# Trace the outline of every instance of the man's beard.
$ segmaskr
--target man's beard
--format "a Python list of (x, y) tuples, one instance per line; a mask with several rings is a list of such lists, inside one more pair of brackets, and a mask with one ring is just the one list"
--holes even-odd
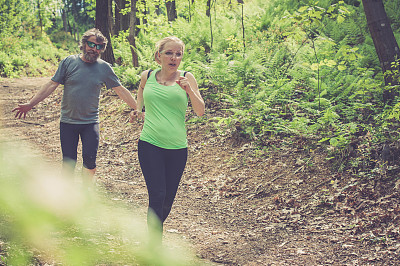
[(83, 51), (83, 56), (85, 60), (91, 63), (92, 63), (96, 62), (99, 57), (100, 57), (100, 53), (97, 53), (93, 51), (87, 51), (85, 48)]

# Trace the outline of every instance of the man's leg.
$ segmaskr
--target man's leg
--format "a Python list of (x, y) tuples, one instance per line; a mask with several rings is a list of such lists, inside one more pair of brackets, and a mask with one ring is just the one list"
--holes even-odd
[(95, 175), (96, 171), (96, 161), (97, 153), (99, 145), (99, 124), (95, 123), (96, 124), (91, 124), (85, 125), (81, 133), (82, 148), (83, 166), (83, 170), (84, 178), (88, 179), (89, 183), (96, 184), (96, 179)]
[(61, 122), (60, 125), (60, 139), (62, 152), (63, 162), (63, 172), (64, 174), (72, 176), (75, 168), (77, 157), (77, 149), (79, 138), (79, 133), (78, 128), (74, 125)]

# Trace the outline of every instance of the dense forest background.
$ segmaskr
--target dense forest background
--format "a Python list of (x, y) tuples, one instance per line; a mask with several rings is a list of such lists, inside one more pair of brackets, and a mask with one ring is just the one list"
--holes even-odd
[[(101, 1), (97, 1), (67, 0), (0, 0), (0, 73), (1, 77), (38, 76), (50, 76), (61, 59), (71, 53), (78, 53), (78, 41), (85, 30), (95, 26), (101, 28), (111, 39), (107, 60), (111, 63), (125, 86), (132, 90), (136, 89), (141, 72), (146, 69), (158, 67), (152, 57), (155, 42), (165, 36), (176, 35), (187, 44), (182, 69), (194, 72), (208, 105), (219, 111), (219, 115), (200, 119), (202, 121), (209, 119), (221, 130), (220, 134), (233, 134), (258, 144), (259, 149), (270, 149), (269, 141), (274, 138), (302, 138), (307, 140), (311, 149), (316, 145), (325, 145), (329, 152), (328, 159), (338, 171), (349, 170), (359, 175), (374, 179), (380, 158), (384, 157), (383, 163), (397, 160), (400, 108), (396, 84), (385, 84), (385, 77), (390, 76), (394, 81), (399, 80), (398, 60), (391, 63), (395, 68), (384, 75), (371, 37), (362, 3), (356, 0), (338, 1), (265, 1), (261, 0), (241, 1), (192, 0), (156, 1), (141, 0), (137, 1), (117, 0)], [(399, 0), (384, 1), (385, 9), (396, 39), (400, 38)], [(383, 98), (388, 90), (395, 93), (390, 102)]]
[[(391, 246), (385, 244), (399, 238), (400, 139), (399, 131), (400, 109), (399, 87), (400, 79), (399, 43), (400, 33), (400, 0), (347, 0), (343, 1), (283, 0), (48, 0), (0, 0), (0, 81), (21, 77), (48, 77), (53, 75), (61, 59), (71, 54), (79, 53), (78, 44), (83, 32), (97, 26), (111, 41), (103, 56), (113, 67), (123, 84), (135, 94), (142, 71), (159, 67), (153, 60), (154, 45), (161, 37), (176, 35), (185, 42), (186, 48), (181, 68), (194, 74), (206, 103), (207, 113), (204, 117), (194, 117), (188, 112), (187, 121), (190, 128), (206, 128), (219, 138), (209, 146), (216, 144), (217, 149), (228, 143), (234, 143), (236, 148), (246, 147), (246, 155), (257, 160), (251, 167), (261, 169), (262, 162), (276, 159), (277, 154), (285, 152), (296, 158), (298, 149), (305, 160), (296, 165), (297, 170), (284, 166), (278, 169), (279, 174), (267, 182), (276, 183), (278, 179), (290, 172), (296, 173), (305, 168), (311, 168), (306, 174), (312, 174), (316, 153), (328, 170), (325, 178), (316, 174), (319, 183), (313, 185), (310, 177), (303, 180), (308, 190), (298, 191), (300, 182), (293, 188), (303, 197), (301, 215), (305, 220), (313, 217), (306, 199), (315, 199), (317, 208), (335, 209), (339, 216), (348, 214), (352, 219), (331, 221), (338, 216), (329, 214), (321, 219), (328, 224), (344, 224), (361, 235), (352, 242), (370, 247), (377, 251)], [(101, 208), (95, 206), (90, 198), (79, 215), (89, 210), (96, 210), (96, 220), (104, 224), (87, 235), (81, 234), (64, 215), (61, 222), (29, 203), (29, 197), (14, 188), (15, 184), (31, 184), (31, 172), (20, 152), (17, 157), (1, 156), (0, 191), (0, 264), (27, 265), (36, 255), (31, 252), (23, 252), (26, 240), (11, 240), (26, 228), (35, 241), (48, 233), (49, 227), (39, 225), (42, 218), (62, 233), (65, 229), (66, 242), (59, 242), (68, 252), (71, 265), (82, 265), (77, 258), (86, 258), (91, 251), (95, 262), (100, 257), (106, 261), (116, 261), (115, 253), (109, 253), (109, 246), (115, 247), (122, 257), (137, 256), (130, 245), (125, 249), (110, 237), (117, 228), (122, 230), (121, 243), (134, 228), (125, 212), (110, 215), (109, 209), (115, 209), (115, 203)], [(268, 184), (255, 182), (247, 171), (243, 179), (255, 186), (244, 188), (254, 194), (243, 193), (238, 186), (242, 177), (229, 185), (229, 193), (243, 196), (246, 201), (238, 201), (237, 205), (245, 203), (253, 207), (257, 198), (264, 203), (272, 201), (275, 207), (265, 210), (265, 217), (274, 217), (273, 210), (283, 217), (289, 211), (285, 206), (298, 204), (294, 199), (265, 188)], [(176, 263), (168, 264), (163, 256), (156, 257), (151, 246), (140, 258), (144, 265), (180, 265)], [(336, 237), (325, 243), (334, 249), (334, 253), (325, 253), (321, 262), (346, 249)], [(62, 188), (54, 199), (75, 196), (61, 181)], [(43, 184), (54, 185), (54, 176), (44, 174)], [(8, 85), (3, 85), (3, 103), (10, 99)], [(222, 192), (211, 186), (203, 197)], [(104, 245), (104, 232), (109, 232), (111, 245)], [(277, 247), (279, 254), (291, 240), (286, 240)], [(260, 243), (272, 233), (267, 232), (254, 242)], [(238, 244), (232, 240), (232, 255), (237, 253)], [(43, 199), (40, 189), (28, 187), (29, 192), (34, 191)], [(389, 253), (382, 253), (381, 261), (390, 261)], [(56, 211), (65, 206), (55, 199)], [(40, 242), (46, 250), (54, 243)], [(97, 242), (95, 251), (91, 250), (90, 242)], [(343, 252), (344, 261), (354, 258)], [(19, 100), (27, 95), (22, 88)], [(339, 237), (350, 239), (347, 232)], [(398, 243), (392, 251), (400, 252)], [(332, 187), (331, 196), (325, 185)], [(250, 230), (254, 231), (254, 224), (249, 223)], [(115, 221), (116, 217), (122, 217), (122, 222)], [(16, 175), (4, 176), (7, 171)], [(210, 211), (212, 218), (218, 213)]]
[[(78, 42), (83, 32), (94, 26), (101, 28), (111, 39), (106, 60), (113, 64), (116, 72), (125, 86), (131, 90), (136, 90), (142, 70), (158, 67), (153, 58), (154, 43), (165, 36), (175, 35), (187, 43), (182, 68), (194, 73), (209, 108), (214, 114), (190, 121), (195, 123), (212, 122), (222, 134), (230, 134), (240, 139), (254, 142), (259, 150), (268, 150), (300, 138), (311, 151), (317, 146), (325, 146), (328, 160), (336, 171), (351, 171), (355, 176), (369, 180), (380, 179), (382, 166), (393, 165), (385, 168), (388, 174), (396, 178), (399, 146), (399, 134), (400, 102), (398, 96), (399, 64), (397, 60), (391, 62), (393, 69), (384, 73), (367, 22), (362, 2), (356, 0), (336, 1), (251, 0), (247, 1), (187, 0), (160, 1), (138, 0), (131, 1), (121, 0), (98, 1), (92, 0), (0, 0), (0, 73), (1, 77), (38, 76), (50, 76), (61, 59), (71, 53), (78, 53)], [(383, 4), (396, 40), (400, 38), (399, 0), (386, 0)], [(389, 101), (384, 96), (389, 90), (392, 96)], [(289, 139), (279, 144), (274, 139)], [(392, 83), (386, 82), (389, 75)]]

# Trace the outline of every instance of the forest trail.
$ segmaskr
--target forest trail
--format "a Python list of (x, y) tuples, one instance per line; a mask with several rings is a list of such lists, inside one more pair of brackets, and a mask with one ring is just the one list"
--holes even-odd
[[(166, 236), (186, 239), (197, 256), (210, 263), (225, 265), (400, 265), (400, 242), (390, 239), (384, 243), (362, 240), (366, 237), (355, 230), (357, 218), (350, 212), (344, 211), (345, 204), (341, 207), (329, 205), (324, 197), (326, 191), (332, 191), (336, 177), (324, 164), (324, 157), (316, 150), (311, 152), (303, 149), (302, 139), (289, 148), (272, 151), (267, 155), (254, 156), (250, 143), (238, 138), (218, 136), (208, 123), (195, 124), (191, 122), (188, 126), (189, 160), (171, 214), (165, 225)], [(98, 160), (98, 183), (113, 195), (113, 200), (120, 200), (140, 210), (141, 214), (145, 217), (147, 202), (147, 193), (138, 162), (136, 144), (140, 131), (141, 122), (128, 123), (128, 113), (120, 108), (122, 102), (110, 91), (101, 96), (101, 136)], [(60, 104), (62, 92), (60, 88), (36, 107), (24, 121), (16, 120), (11, 110), (31, 97), (49, 78), (0, 79), (1, 121), (1, 140), (10, 142), (23, 140), (29, 142), (44, 159), (59, 166), (61, 155), (58, 137)]]

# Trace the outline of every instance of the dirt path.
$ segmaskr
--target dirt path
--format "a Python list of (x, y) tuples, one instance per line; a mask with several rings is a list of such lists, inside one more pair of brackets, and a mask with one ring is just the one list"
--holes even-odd
[[(390, 225), (392, 236), (398, 232), (398, 199), (384, 205), (393, 209), (393, 218), (381, 232), (370, 231), (376, 238), (366, 239), (369, 233), (360, 226), (363, 218), (348, 209), (348, 194), (339, 195), (335, 198), (328, 198), (338, 192), (337, 180), (346, 180), (350, 177), (334, 175), (324, 165), (324, 157), (318, 150), (308, 151), (301, 142), (283, 146), (278, 150), (254, 156), (250, 144), (238, 139), (218, 136), (204, 119), (204, 123), (188, 123), (190, 152), (188, 164), (174, 206), (165, 226), (167, 238), (175, 237), (187, 240), (200, 258), (206, 262), (227, 265), (400, 265), (400, 242), (398, 238), (388, 236)], [(124, 201), (139, 208), (145, 218), (147, 202), (147, 193), (137, 160), (136, 143), (140, 130), (140, 123), (127, 124), (127, 114), (116, 96), (109, 91), (101, 97), (101, 138), (98, 163), (99, 183), (114, 195), (112, 199)], [(7, 79), (0, 80), (1, 121), (1, 136), (8, 136), (10, 141), (23, 140), (30, 142), (45, 159), (59, 165), (61, 157), (58, 136), (59, 111), (62, 91), (59, 89), (30, 113), (26, 121), (17, 121), (10, 112), (19, 103), (28, 100), (48, 78), (23, 78), (11, 80)], [(380, 238), (386, 232), (385, 242)], [(385, 208), (378, 204), (376, 208)], [(370, 209), (365, 215), (375, 210)]]

